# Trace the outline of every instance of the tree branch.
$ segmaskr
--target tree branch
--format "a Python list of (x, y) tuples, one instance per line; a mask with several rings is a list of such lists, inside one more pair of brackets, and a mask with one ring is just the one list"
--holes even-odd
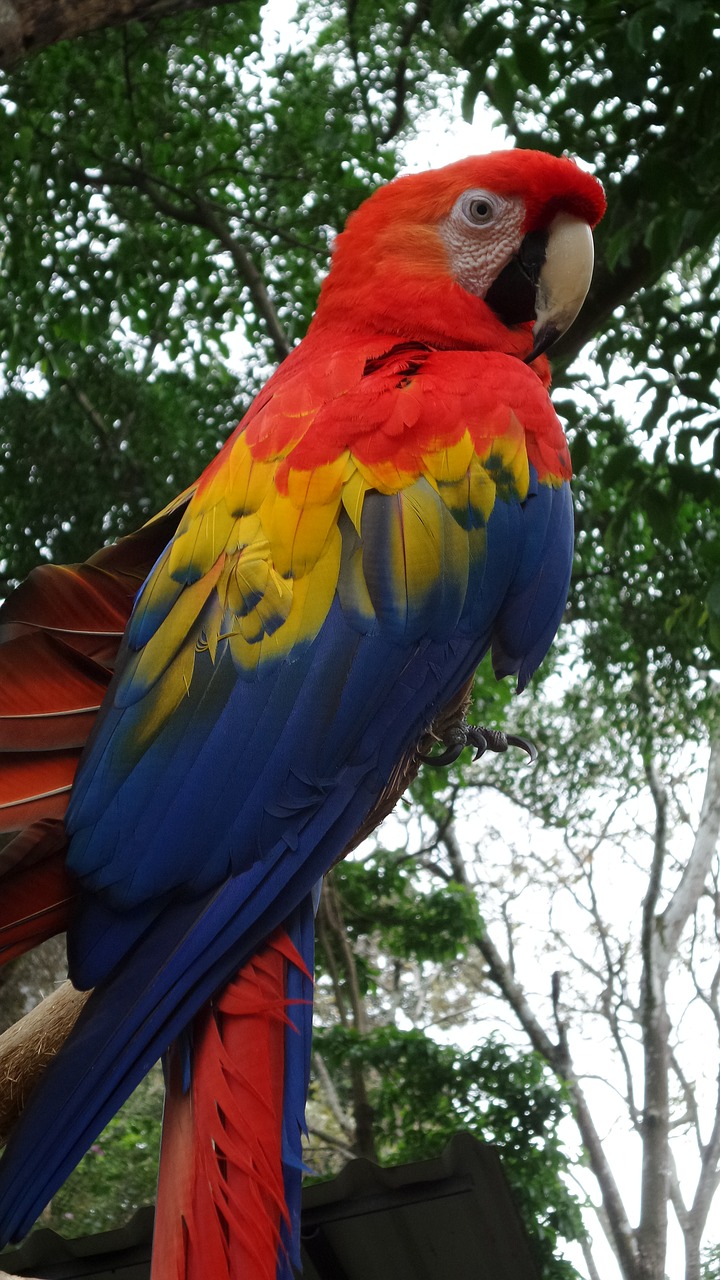
[(198, 193), (175, 191), (184, 203), (169, 199), (162, 191), (165, 186), (138, 166), (118, 166), (95, 177), (82, 170), (82, 180), (97, 187), (117, 185), (140, 191), (149, 198), (157, 211), (183, 224), (196, 226), (209, 232), (230, 255), (236, 272), (248, 291), (259, 316), (264, 323), (278, 359), (282, 361), (290, 352), (292, 345), (285, 331), (261, 274), (246, 248), (231, 232), (213, 203)]
[[(563, 1035), (556, 1045), (547, 1034), (536, 1017), (521, 986), (514, 977), (486, 929), (474, 940), (487, 965), (491, 977), (512, 1009), (535, 1050), (565, 1083), (572, 1100), (575, 1118), (590, 1165), (601, 1192), (606, 1219), (609, 1229), (609, 1240), (615, 1251), (626, 1280), (640, 1280), (637, 1248), (634, 1233), (626, 1214), (620, 1195), (582, 1089), (573, 1068), (566, 1039)], [(468, 884), (459, 844), (452, 825), (447, 823), (441, 837), (453, 867), (458, 866), (463, 878), (458, 882)]]
[(0, 1145), (4, 1144), (14, 1123), (24, 1106), (27, 1097), (37, 1080), (63, 1043), (90, 994), (76, 991), (68, 980), (30, 1012), (0, 1036), (0, 1078), (4, 1082), (0, 1099)]
[(329, 1108), (343, 1134), (351, 1141), (354, 1135), (354, 1128), (353, 1124), (346, 1114), (341, 1104), (333, 1082), (325, 1062), (321, 1054), (316, 1050), (313, 1054), (313, 1061), (318, 1079), (325, 1093)]
[(691, 1231), (696, 1235), (698, 1249), (715, 1193), (720, 1183), (720, 1073), (719, 1075), (713, 1128), (709, 1139), (702, 1149), (701, 1170), (689, 1215)]
[(406, 117), (406, 102), (409, 85), (409, 61), (415, 35), (422, 24), (430, 15), (432, 8), (431, 0), (416, 0), (415, 9), (408, 14), (400, 33), (399, 44), (399, 55), (393, 79), (393, 93), (394, 103), (393, 112), (381, 136), (381, 142), (386, 145), (397, 136), (405, 123)]
[[(624, 1071), (626, 1088), (626, 1102), (633, 1125), (639, 1130), (640, 1116), (635, 1100), (635, 1092), (632, 1071), (618, 1016), (618, 1008), (622, 1006), (624, 996), (616, 994), (616, 978), (618, 969), (611, 951), (607, 928), (601, 913), (595, 887), (593, 871), (593, 857), (580, 857), (571, 850), (579, 871), (586, 885), (590, 900), (590, 913), (599, 938), (605, 966), (605, 981), (600, 997), (602, 1011), (608, 1023)], [(604, 839), (615, 814), (614, 810), (609, 819), (603, 825), (600, 839)], [(566, 846), (571, 847), (566, 839)]]
[(640, 1275), (634, 1233), (624, 1209), (618, 1188), (607, 1160), (579, 1081), (574, 1072), (566, 1044), (553, 1044), (536, 1018), (519, 983), (514, 979), (489, 935), (486, 929), (476, 942), (487, 964), (491, 977), (512, 1009), (535, 1050), (547, 1062), (566, 1084), (572, 1101), (576, 1121), (588, 1158), (590, 1167), (599, 1185), (610, 1231), (610, 1242), (614, 1248), (626, 1280), (636, 1280)]
[[(342, 956), (355, 1029), (359, 1035), (366, 1034), (368, 1030), (367, 1014), (359, 983), (355, 961), (342, 914), (341, 902), (331, 873), (324, 879), (318, 916), (324, 916), (324, 924), (338, 942)], [(374, 1112), (369, 1100), (365, 1078), (361, 1064), (354, 1063), (350, 1066), (356, 1139), (355, 1143), (356, 1153), (374, 1162), (378, 1159), (373, 1130)]]
[(697, 906), (708, 876), (720, 833), (720, 736), (712, 739), (705, 786), (699, 821), (692, 849), (679, 883), (668, 904), (658, 919), (657, 926), (667, 958), (674, 954), (685, 926)]
[(582, 1236), (580, 1243), (586, 1267), (587, 1267), (589, 1280), (602, 1280), (594, 1259), (590, 1242), (586, 1236)]
[(198, 225), (205, 226), (217, 239), (230, 255), (238, 275), (245, 283), (259, 315), (263, 319), (274, 347), (278, 359), (282, 361), (290, 352), (292, 345), (283, 328), (262, 276), (248, 252), (237, 238), (233, 236), (217, 214), (202, 197), (198, 196), (194, 200), (200, 216)]
[(228, 0), (3, 0), (0, 4), (0, 69), (7, 70), (26, 57), (58, 42), (74, 38), (105, 27), (122, 25), (130, 21), (147, 21), (195, 10), (203, 10)]
[(94, 429), (97, 439), (108, 454), (116, 460), (121, 459), (124, 467), (141, 479), (142, 470), (131, 451), (121, 449), (122, 435), (116, 433), (90, 399), (83, 389), (78, 386), (75, 380), (66, 374), (59, 372), (50, 352), (49, 354), (50, 364), (54, 368), (56, 376), (61, 384), (75, 400), (84, 415)]
[(667, 850), (667, 794), (659, 778), (652, 757), (645, 762), (646, 776), (655, 806), (654, 847), (647, 892), (643, 901), (641, 940), (642, 965), (640, 1018), (642, 1030), (644, 1069), (644, 1093), (641, 1132), (642, 1147), (641, 1206), (637, 1237), (641, 1261), (640, 1274), (648, 1280), (664, 1274), (667, 1234), (669, 1174), (669, 1022), (665, 999), (665, 987), (670, 957), (663, 947), (656, 914), (662, 883), (662, 876)]
[[(355, 1159), (357, 1154), (353, 1147), (349, 1146), (336, 1136), (329, 1133), (325, 1130), (308, 1121), (308, 1136), (317, 1138), (323, 1143), (342, 1154), (345, 1160), (348, 1161)], [(3, 1280), (1, 1272), (0, 1274), (0, 1280)]]

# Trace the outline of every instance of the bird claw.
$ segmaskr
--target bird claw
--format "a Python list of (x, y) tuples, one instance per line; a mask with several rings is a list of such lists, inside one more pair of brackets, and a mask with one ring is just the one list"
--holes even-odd
[(472, 761), (476, 761), (488, 751), (503, 753), (511, 746), (517, 747), (526, 752), (530, 763), (537, 761), (537, 751), (532, 743), (519, 736), (484, 727), (472, 726), (463, 721), (449, 727), (443, 735), (442, 741), (446, 749), (437, 756), (417, 750), (417, 756), (423, 763), (436, 767), (445, 767), (455, 762), (466, 747), (471, 746), (476, 749)]

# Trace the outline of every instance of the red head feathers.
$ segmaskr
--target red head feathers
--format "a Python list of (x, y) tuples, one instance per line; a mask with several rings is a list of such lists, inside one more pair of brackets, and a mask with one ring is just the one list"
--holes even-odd
[[(534, 291), (548, 252), (550, 233), (558, 221), (592, 227), (604, 213), (605, 200), (601, 185), (571, 160), (533, 151), (512, 150), (463, 160), (440, 169), (402, 177), (381, 188), (350, 217), (346, 230), (338, 237), (331, 272), (322, 290), (315, 326), (333, 325), (354, 332), (379, 324), (387, 331), (444, 346), (500, 349), (527, 356), (533, 345), (529, 323), (541, 314), (528, 300), (528, 286)], [(497, 306), (491, 290), (511, 262), (520, 266), (509, 292), (527, 296)], [(585, 261), (577, 266), (579, 276), (577, 310), (589, 282)], [(570, 307), (563, 300), (564, 328)], [(554, 256), (567, 259), (567, 246), (563, 240), (562, 253)], [(574, 259), (564, 273), (575, 270)]]

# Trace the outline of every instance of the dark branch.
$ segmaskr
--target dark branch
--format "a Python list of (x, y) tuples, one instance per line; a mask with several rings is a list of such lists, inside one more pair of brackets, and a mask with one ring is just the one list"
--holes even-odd
[(394, 110), (381, 137), (381, 143), (386, 144), (396, 137), (406, 122), (406, 105), (407, 95), (410, 88), (409, 71), (409, 61), (415, 35), (422, 24), (430, 15), (432, 7), (430, 0), (417, 0), (414, 11), (409, 14), (400, 33), (399, 48), (399, 56), (393, 81)]
[(128, 22), (153, 20), (193, 10), (203, 10), (228, 0), (4, 0), (0, 10), (0, 69), (7, 70), (25, 58), (61, 41), (72, 39), (102, 28), (123, 25)]
[[(572, 1102), (576, 1122), (587, 1154), (590, 1167), (599, 1185), (612, 1240), (626, 1280), (640, 1280), (636, 1240), (579, 1080), (573, 1069), (569, 1047), (564, 1036), (556, 1043), (551, 1040), (536, 1017), (521, 986), (513, 975), (484, 927), (475, 941), (488, 967), (489, 975), (513, 1011), (535, 1050), (566, 1083)], [(462, 864), (462, 855), (454, 832), (449, 825), (442, 836), (452, 865)], [(464, 873), (460, 883), (468, 883)]]
[[(145, 172), (141, 167), (118, 166), (95, 177), (83, 171), (81, 180), (97, 187), (121, 186), (139, 191), (148, 197), (158, 212), (182, 224), (195, 226), (205, 230), (228, 252), (239, 277), (247, 289), (259, 316), (264, 323), (278, 359), (282, 362), (292, 348), (261, 274), (248, 251), (237, 237), (233, 235), (216, 206), (200, 194), (184, 192), (170, 188)], [(174, 200), (164, 193), (173, 190)]]

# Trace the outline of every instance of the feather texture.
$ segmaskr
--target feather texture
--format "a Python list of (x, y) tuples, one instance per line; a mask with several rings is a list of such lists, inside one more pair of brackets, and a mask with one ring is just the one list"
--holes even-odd
[(309, 900), (198, 1016), (191, 1027), (190, 1082), (184, 1080), (184, 1041), (175, 1041), (166, 1061), (167, 1095), (153, 1251), (153, 1280), (205, 1280), (209, 1275), (236, 1280), (292, 1280), (292, 1265), (299, 1266), (299, 1227), (302, 1150), (310, 1039), (305, 1025), (312, 1000), (313, 912)]
[(78, 887), (66, 866), (67, 838), (63, 821), (79, 758), (107, 692), (119, 645), (138, 591), (177, 522), (186, 500), (185, 495), (141, 530), (96, 554), (87, 564), (75, 566), (42, 565), (0, 608), (0, 831), (9, 837), (0, 851), (0, 963), (9, 960), (66, 928)]

